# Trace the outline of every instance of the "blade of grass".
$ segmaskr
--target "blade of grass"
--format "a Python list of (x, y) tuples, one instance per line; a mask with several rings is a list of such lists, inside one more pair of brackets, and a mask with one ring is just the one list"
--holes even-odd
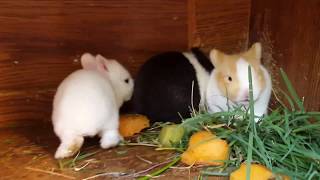
[(252, 157), (252, 153), (253, 137), (253, 132), (250, 132), (249, 137), (249, 142), (248, 151), (246, 159), (246, 180), (250, 180), (251, 168)]
[(228, 176), (229, 174), (230, 173), (224, 172), (219, 172), (205, 171), (201, 171), (201, 174), (205, 175), (216, 176)]
[(249, 118), (251, 125), (249, 136), (249, 143), (246, 164), (246, 180), (250, 180), (250, 176), (252, 157), (253, 136), (255, 135), (256, 136), (255, 128), (254, 113), (254, 107), (253, 92), (252, 81), (251, 66), (248, 66), (248, 70), (249, 86), (249, 112), (250, 110)]
[(312, 180), (313, 177), (317, 175), (319, 178), (319, 172), (315, 171), (313, 171), (313, 173), (309, 176), (308, 180)]
[(289, 92), (293, 98), (295, 102), (299, 108), (302, 112), (305, 112), (304, 105), (303, 107), (303, 103), (300, 99), (293, 87), (293, 86), (285, 72), (284, 72), (282, 68), (280, 68), (280, 72), (283, 80), (286, 85), (287, 88)]
[(281, 89), (279, 91), (282, 93), (288, 102), (291, 108), (291, 111), (295, 111), (295, 108), (294, 103), (288, 94)]
[(294, 133), (299, 133), (297, 132), (303, 131), (315, 129), (319, 129), (320, 128), (320, 124), (310, 124), (308, 125), (307, 125), (303, 127), (298, 128), (293, 130)]
[(60, 169), (62, 169), (66, 166), (69, 165), (71, 168), (75, 163), (75, 162), (86, 158), (94, 155), (100, 151), (101, 150), (99, 150), (89, 153), (84, 153), (79, 155), (72, 159), (64, 161), (63, 160), (59, 160), (59, 165)]
[(306, 177), (308, 177), (312, 172), (313, 168), (313, 164), (311, 164), (309, 169), (305, 176)]
[(284, 138), (286, 139), (289, 135), (291, 132), (291, 130), (289, 126), (289, 114), (288, 110), (284, 110), (284, 116), (285, 124), (285, 128), (286, 132)]
[(137, 179), (138, 180), (148, 180), (153, 177), (157, 176), (164, 172), (168, 169), (174, 165), (178, 162), (180, 161), (181, 157), (178, 157), (174, 159), (169, 163), (165, 166), (158, 170), (154, 172), (149, 175), (144, 176)]

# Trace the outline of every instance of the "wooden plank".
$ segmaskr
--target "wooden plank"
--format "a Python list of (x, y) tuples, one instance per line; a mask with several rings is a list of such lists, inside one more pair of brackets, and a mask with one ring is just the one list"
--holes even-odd
[(16, 126), (20, 126), (25, 124), (29, 124), (33, 121), (37, 122), (42, 121), (50, 122), (53, 93), (54, 95), (55, 90), (50, 90), (32, 89), (34, 90), (22, 91), (0, 91), (0, 126), (7, 126), (10, 124), (15, 124)]
[(261, 0), (254, 0), (252, 4), (252, 10), (250, 34), (250, 42), (261, 41), (264, 47), (263, 60), (264, 62), (272, 73), (275, 80), (275, 86), (278, 86), (280, 79), (279, 72), (279, 68), (282, 67), (288, 75), (299, 95), (304, 98), (306, 107), (310, 110), (320, 110), (320, 40), (320, 0), (312, 0), (308, 1), (300, 0), (291, 1), (281, 0), (271, 0), (267, 1)]
[(66, 74), (79, 67), (73, 60), (77, 56), (86, 51), (103, 54), (108, 57), (117, 59), (126, 65), (134, 75), (139, 66), (150, 56), (155, 53), (171, 49), (187, 49), (187, 25), (186, 20), (187, 2), (179, 0), (155, 0), (151, 1), (131, 0), (125, 0), (119, 1), (115, 0), (103, 1), (86, 0), (64, 1), (60, 0), (56, 1), (46, 0), (42, 1), (28, 0), (13, 1), (9, 0), (0, 1), (0, 48), (2, 53), (6, 53), (9, 57), (0, 59), (0, 89), (41, 88), (55, 87)]
[(200, 46), (206, 51), (208, 51), (213, 48), (217, 48), (224, 51), (228, 53), (232, 53), (247, 49), (248, 36), (249, 34), (249, 24), (250, 10), (251, 0), (189, 0), (189, 22), (189, 47)]
[(151, 1), (145, 0), (110, 0), (106, 1), (90, 0), (56, 1), (46, 0), (39, 1), (35, 0), (21, 0), (17, 1), (3, 0), (0, 3), (0, 109), (0, 123), (17, 121), (22, 122), (50, 119), (52, 96), (55, 89), (62, 79), (76, 69), (80, 68), (79, 62), (74, 60), (84, 52), (100, 53), (108, 58), (116, 58), (134, 74), (142, 63), (153, 54), (168, 50), (185, 50), (187, 46), (187, 0), (155, 0)]
[[(75, 61), (83, 52), (88, 51), (95, 53), (100, 53), (110, 58), (116, 58), (127, 67), (134, 74), (147, 57), (159, 52), (169, 50), (185, 50), (189, 47), (199, 44), (207, 49), (215, 47), (228, 52), (238, 51), (246, 48), (247, 42), (250, 7), (250, 0), (212, 0), (159, 0), (149, 1), (145, 0), (101, 1), (89, 0), (61, 1), (54, 1), (46, 0), (42, 1), (28, 0), (13, 1), (5, 0), (0, 2), (0, 73), (0, 121), (24, 120), (29, 121), (50, 119), (51, 104), (53, 91), (61, 80), (68, 74), (79, 67), (79, 62)], [(39, 91), (40, 99), (30, 98), (34, 96)]]

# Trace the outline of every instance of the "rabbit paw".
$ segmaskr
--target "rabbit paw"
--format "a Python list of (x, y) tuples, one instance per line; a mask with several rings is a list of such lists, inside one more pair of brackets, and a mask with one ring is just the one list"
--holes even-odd
[(111, 130), (104, 132), (102, 135), (100, 142), (101, 147), (104, 149), (105, 149), (116, 146), (123, 138), (122, 137), (119, 133), (119, 132), (115, 130), (113, 130), (109, 131)]
[(83, 137), (74, 137), (72, 138), (64, 139), (59, 146), (55, 154), (55, 158), (58, 159), (60, 159), (72, 156), (73, 155), (77, 152), (78, 152), (81, 147), (83, 143), (84, 139)]

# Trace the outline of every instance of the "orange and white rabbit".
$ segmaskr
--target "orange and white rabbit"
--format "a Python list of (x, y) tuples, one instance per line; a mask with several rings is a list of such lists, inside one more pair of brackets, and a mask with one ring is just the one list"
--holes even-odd
[(261, 54), (262, 49), (260, 43), (255, 43), (248, 51), (237, 54), (227, 54), (215, 49), (211, 50), (210, 54), (210, 58), (215, 68), (213, 70), (208, 81), (208, 85), (206, 93), (206, 102), (210, 112), (226, 111), (235, 106), (236, 105), (242, 105), (247, 108), (249, 104), (249, 90), (248, 67), (250, 64), (252, 74), (253, 96), (254, 103), (255, 121), (258, 121), (263, 115), (267, 113), (272, 88), (272, 84), (270, 75), (263, 65), (261, 63)]

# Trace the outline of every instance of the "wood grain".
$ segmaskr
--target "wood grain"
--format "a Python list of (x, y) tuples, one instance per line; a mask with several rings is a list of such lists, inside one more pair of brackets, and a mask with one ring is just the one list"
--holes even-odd
[(282, 67), (288, 75), (299, 95), (304, 98), (306, 107), (310, 110), (320, 110), (320, 25), (320, 0), (312, 0), (308, 1), (300, 0), (291, 1), (281, 0), (271, 0), (267, 1), (261, 0), (254, 0), (252, 3), (252, 9), (250, 35), (250, 42), (260, 41), (263, 42), (264, 52), (264, 62), (272, 72), (274, 78), (276, 81), (274, 86), (284, 88), (284, 86), (279, 84), (280, 79), (279, 74), (279, 68)]
[(82, 53), (86, 51), (103, 54), (108, 57), (117, 59), (125, 65), (134, 74), (139, 66), (146, 58), (155, 53), (171, 49), (186, 49), (187, 45), (186, 1), (176, 0), (156, 0), (152, 1), (130, 0), (118, 1), (114, 0), (102, 1), (87, 0), (65, 1), (60, 0), (56, 1), (47, 0), (43, 1), (27, 0), (12, 1), (6, 0), (0, 2), (0, 51), (9, 55), (9, 57), (0, 59), (0, 67), (1, 73), (0, 82), (0, 89), (9, 89), (32, 88), (36, 86), (40, 88), (55, 87), (66, 74), (79, 67), (73, 60)]
[[(134, 76), (142, 63), (151, 55), (168, 50), (185, 50), (199, 42), (206, 49), (214, 47), (230, 52), (246, 48), (248, 32), (250, 4), (250, 0), (155, 0), (151, 1), (145, 0), (124, 0), (120, 1), (114, 0), (103, 1), (93, 0), (56, 1), (46, 0), (41, 1), (31, 0), (22, 0), (16, 1), (2, 0), (0, 4), (0, 67), (0, 122), (19, 120), (37, 120), (50, 119), (51, 104), (53, 92), (62, 79), (71, 72), (80, 67), (79, 63), (76, 59), (84, 52), (100, 53), (108, 58), (116, 58), (129, 69)], [(39, 99), (35, 98), (38, 93)]]
[(207, 52), (213, 48), (217, 48), (224, 51), (228, 53), (232, 53), (247, 49), (247, 45), (249, 33), (249, 24), (250, 10), (251, 0), (189, 0), (189, 18), (189, 47), (199, 46), (203, 48)]
[[(17, 126), (21, 126), (27, 124), (31, 124), (34, 122), (50, 122), (51, 113), (52, 105), (52, 100), (55, 89), (49, 90), (33, 89), (28, 90), (14, 91), (0, 91), (0, 108), (1, 112), (0, 117), (0, 127), (8, 126), (14, 124)], [(14, 122), (19, 120), (19, 123)]]
[(3, 0), (0, 3), (0, 119), (1, 123), (8, 121), (19, 120), (33, 121), (50, 119), (51, 105), (53, 92), (63, 78), (76, 69), (80, 68), (79, 62), (74, 60), (85, 52), (100, 53), (109, 58), (116, 58), (134, 74), (142, 63), (151, 55), (168, 50), (187, 50), (187, 0), (155, 0), (151, 1), (145, 0), (110, 0), (106, 1), (90, 0), (56, 1), (46, 0), (39, 1), (33, 0), (21, 0), (17, 1)]

